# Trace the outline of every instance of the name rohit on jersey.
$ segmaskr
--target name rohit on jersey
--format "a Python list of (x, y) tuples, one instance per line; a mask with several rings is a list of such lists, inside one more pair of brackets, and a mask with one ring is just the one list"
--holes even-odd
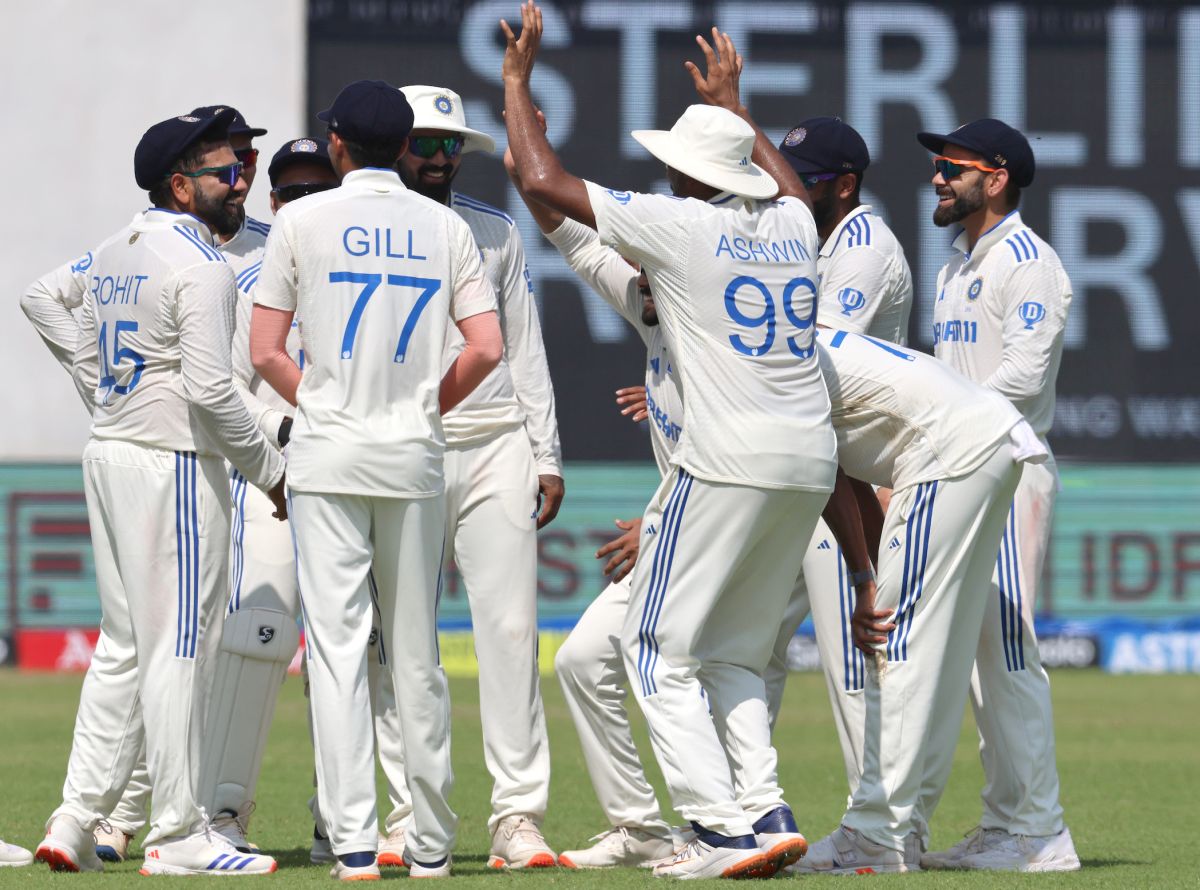
[(730, 238), (723, 234), (717, 244), (714, 256), (726, 254), (732, 259), (755, 262), (772, 263), (796, 263), (809, 260), (811, 256), (799, 239), (786, 239), (782, 241), (761, 242), (739, 237)]
[(681, 425), (671, 422), (668, 414), (657, 405), (650, 387), (646, 387), (646, 392), (648, 413), (653, 422), (668, 440), (678, 442), (682, 429)]
[(342, 238), (343, 246), (349, 255), (359, 257), (370, 255), (387, 258), (421, 260), (426, 260), (428, 256), (419, 254), (414, 247), (414, 230), (393, 231), (389, 228), (350, 226), (344, 232)]
[(91, 276), (89, 291), (96, 303), (103, 305), (107, 305), (116, 303), (137, 305), (137, 301), (141, 283), (150, 276), (142, 274), (133, 274), (121, 276)]

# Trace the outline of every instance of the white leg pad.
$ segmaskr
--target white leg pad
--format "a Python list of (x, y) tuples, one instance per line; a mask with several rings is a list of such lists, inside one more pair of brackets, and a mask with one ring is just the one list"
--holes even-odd
[(294, 617), (282, 611), (258, 608), (244, 608), (225, 616), (220, 649), (217, 657), (207, 722), (203, 772), (204, 804), (210, 816), (224, 810), (239, 811), (253, 797), (280, 686), (299, 643), (299, 631)]

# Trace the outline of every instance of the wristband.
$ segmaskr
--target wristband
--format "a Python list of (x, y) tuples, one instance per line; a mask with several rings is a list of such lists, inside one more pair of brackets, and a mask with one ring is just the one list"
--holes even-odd
[(285, 447), (290, 440), (290, 435), (293, 423), (293, 418), (289, 417), (285, 417), (281, 422), (277, 435), (277, 439), (281, 448)]
[(875, 579), (875, 572), (871, 567), (860, 571), (851, 573), (850, 578), (851, 584), (856, 587), (864, 583)]

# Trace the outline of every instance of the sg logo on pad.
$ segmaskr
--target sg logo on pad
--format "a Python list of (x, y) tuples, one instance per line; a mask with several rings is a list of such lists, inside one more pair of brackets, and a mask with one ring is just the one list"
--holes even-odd
[(260, 626), (258, 630), (258, 637), (261, 643), (266, 644), (272, 640), (275, 634), (275, 629), (270, 626)]

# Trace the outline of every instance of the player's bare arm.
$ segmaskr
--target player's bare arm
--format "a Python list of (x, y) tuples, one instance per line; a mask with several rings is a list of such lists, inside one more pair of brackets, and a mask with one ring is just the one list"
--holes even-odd
[(886, 634), (896, 626), (887, 620), (892, 613), (888, 610), (875, 610), (876, 587), (857, 497), (850, 478), (839, 468), (833, 493), (822, 515), (842, 550), (856, 591), (856, 603), (854, 632), (855, 646), (870, 654), (873, 644), (886, 642)]
[(551, 474), (539, 474), (538, 479), (539, 492), (537, 505), (538, 507), (537, 528), (541, 529), (552, 522), (558, 513), (565, 495), (565, 483), (562, 477)]
[(526, 194), (535, 201), (595, 229), (596, 222), (584, 181), (566, 171), (538, 122), (538, 115), (530, 91), (530, 80), (542, 32), (542, 17), (540, 8), (530, 1), (521, 5), (522, 24), (521, 37), (517, 38), (505, 19), (499, 22), (507, 42), (502, 71), (505, 90), (505, 116), (509, 147), (518, 174)]
[(614, 524), (625, 533), (598, 549), (595, 557), (599, 559), (612, 554), (602, 571), (612, 576), (612, 582), (619, 582), (631, 572), (639, 555), (642, 523), (641, 517), (630, 520), (614, 520)]
[(250, 336), (251, 361), (256, 371), (281, 397), (294, 406), (298, 403), (296, 394), (301, 378), (301, 370), (287, 353), (286, 340), (294, 316), (293, 312), (256, 304), (253, 308)]
[(743, 61), (729, 35), (712, 27), (713, 46), (703, 36), (697, 35), (696, 41), (704, 56), (706, 71), (702, 74), (696, 64), (690, 61), (684, 63), (699, 96), (708, 104), (727, 109), (737, 115), (753, 128), (755, 137), (752, 160), (766, 171), (780, 187), (779, 195), (798, 198), (811, 208), (811, 199), (795, 171), (750, 115), (748, 110), (740, 101), (739, 82)]
[(442, 380), (439, 395), (439, 408), (442, 415), (446, 414), (475, 389), (499, 363), (503, 353), (503, 342), (497, 312), (490, 311), (464, 318), (457, 322), (457, 326), (465, 341), (465, 347), (449, 368)]
[[(503, 158), (504, 167), (519, 195), (523, 200), (541, 231), (546, 234), (552, 233), (561, 226), (565, 218), (562, 213), (539, 202), (530, 197), (525, 191), (513, 157), (510, 144), (505, 151)], [(535, 109), (535, 115), (536, 119), (544, 134), (547, 130), (547, 124), (544, 114), (540, 109)], [(503, 113), (506, 119), (507, 114)]]

